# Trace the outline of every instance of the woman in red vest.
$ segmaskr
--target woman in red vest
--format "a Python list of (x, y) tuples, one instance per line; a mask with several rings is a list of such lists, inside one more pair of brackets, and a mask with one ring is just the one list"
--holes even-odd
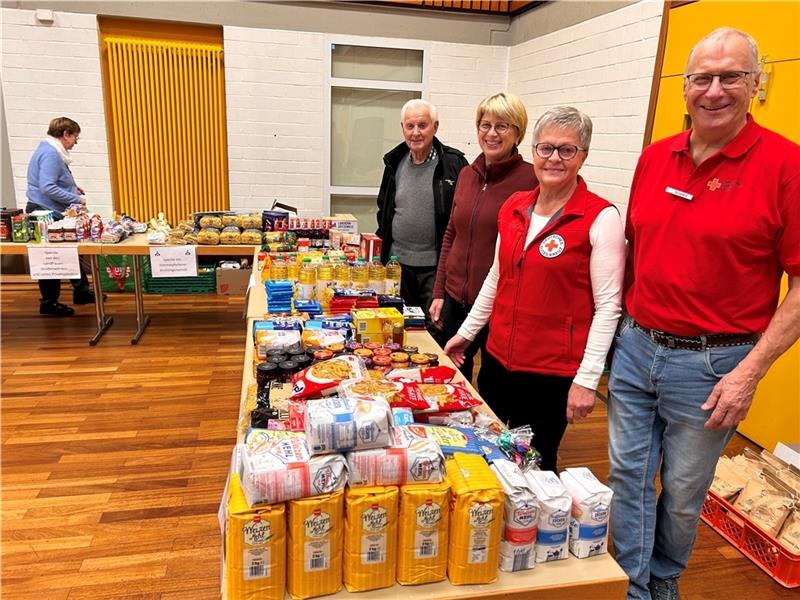
[(593, 411), (596, 390), (620, 315), (625, 253), (623, 228), (616, 207), (588, 190), (585, 181), (577, 174), (587, 157), (593, 125), (587, 115), (571, 107), (558, 107), (544, 113), (534, 126), (533, 168), (540, 185), (532, 191), (513, 193), (500, 210), (494, 262), (469, 315), (444, 349), (458, 366), (463, 362), (465, 350), (482, 327), (489, 321), (489, 337), (481, 368), (487, 370), (486, 381), (493, 382), (480, 392), (497, 416), (512, 427), (530, 424), (534, 433), (534, 445), (542, 455), (542, 470), (557, 471), (557, 450), (568, 423), (575, 423)]

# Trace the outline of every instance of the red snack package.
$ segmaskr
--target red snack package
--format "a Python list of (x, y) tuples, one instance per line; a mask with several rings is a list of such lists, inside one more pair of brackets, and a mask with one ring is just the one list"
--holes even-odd
[(318, 362), (295, 374), (292, 378), (292, 389), (290, 400), (318, 398), (335, 393), (340, 383), (347, 379), (360, 379), (364, 377), (365, 369), (361, 359), (351, 355), (343, 355), (332, 359)]
[(405, 383), (399, 395), (408, 404), (398, 404), (401, 406), (405, 405), (417, 412), (448, 412), (468, 410), (480, 405), (482, 401), (474, 397), (467, 388), (465, 383), (446, 384)]
[(451, 382), (457, 371), (449, 366), (440, 365), (435, 367), (407, 368), (394, 369), (385, 375), (386, 379), (400, 381), (409, 381), (430, 384), (446, 384)]

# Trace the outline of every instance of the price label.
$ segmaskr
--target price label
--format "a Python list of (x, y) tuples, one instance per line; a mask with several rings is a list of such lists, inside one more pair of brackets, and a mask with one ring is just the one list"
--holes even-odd
[(197, 259), (195, 247), (187, 245), (188, 246), (176, 246), (150, 247), (150, 259), (152, 272), (152, 276), (157, 278), (166, 277), (184, 277), (188, 276), (193, 277), (197, 277)]
[(31, 278), (35, 280), (46, 279), (80, 279), (80, 268), (77, 245), (60, 245), (56, 246), (28, 245), (28, 256), (30, 268)]

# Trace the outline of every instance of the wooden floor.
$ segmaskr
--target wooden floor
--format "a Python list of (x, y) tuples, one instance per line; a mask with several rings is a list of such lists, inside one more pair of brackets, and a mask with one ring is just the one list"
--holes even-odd
[[(77, 307), (76, 315), (65, 320), (39, 317), (36, 287), (8, 282), (0, 288), (2, 395), (2, 593), (4, 599), (198, 600), (218, 597), (220, 545), (217, 511), (233, 444), (245, 337), (241, 297), (205, 296), (145, 296), (152, 323), (137, 347), (129, 344), (135, 325), (133, 298), (115, 294), (108, 299), (108, 312), (116, 318), (113, 326), (95, 348), (87, 344), (94, 330), (93, 306)], [(681, 583), (683, 600), (713, 600), (797, 598), (798, 594), (782, 588), (702, 523), (695, 552)], [(604, 480), (607, 474), (605, 409), (601, 406), (586, 422), (570, 428), (562, 446), (561, 467), (587, 465)], [(746, 441), (738, 436), (727, 450), (736, 454)]]

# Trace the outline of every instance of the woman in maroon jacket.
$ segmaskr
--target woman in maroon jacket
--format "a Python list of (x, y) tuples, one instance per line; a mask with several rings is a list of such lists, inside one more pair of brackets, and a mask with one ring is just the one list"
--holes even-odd
[[(476, 125), (479, 144), (482, 152), (471, 165), (463, 168), (457, 181), (450, 218), (443, 240), (430, 310), (431, 320), (443, 330), (444, 339), (449, 340), (458, 330), (471, 308), (492, 263), (497, 234), (497, 218), (500, 208), (508, 197), (515, 192), (534, 189), (537, 184), (532, 165), (524, 160), (517, 150), (525, 135), (528, 122), (526, 110), (519, 98), (506, 91), (484, 98), (476, 109)], [(459, 368), (468, 380), (472, 380), (473, 358), (478, 349), (485, 349), (488, 332), (488, 325), (479, 333), (465, 352), (465, 361)], [(478, 388), (482, 387), (479, 373)]]

